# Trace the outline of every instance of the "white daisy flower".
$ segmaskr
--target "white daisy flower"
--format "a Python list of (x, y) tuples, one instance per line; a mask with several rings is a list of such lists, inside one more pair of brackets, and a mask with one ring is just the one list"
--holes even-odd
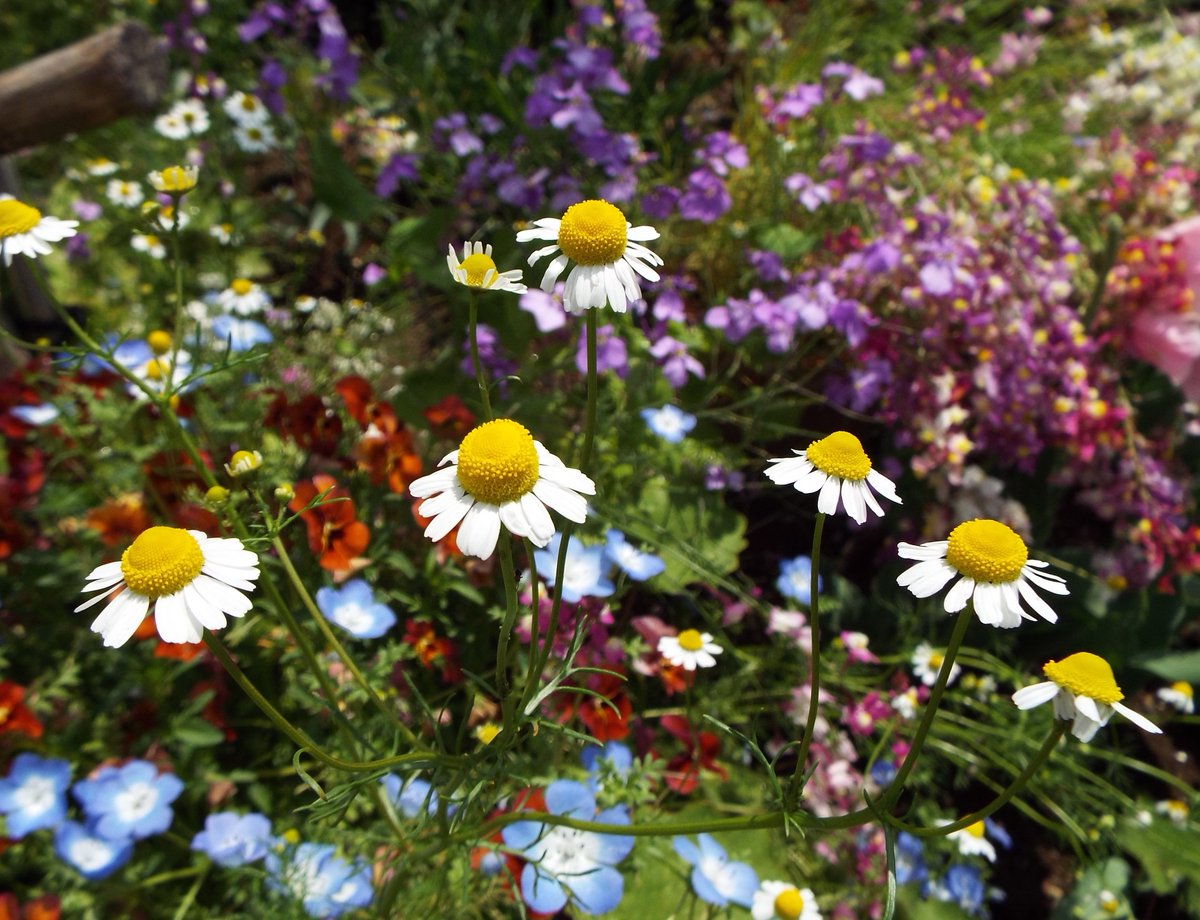
[(1063, 578), (1042, 571), (1049, 563), (1028, 558), (1028, 549), (1019, 535), (1005, 524), (990, 519), (978, 519), (959, 524), (945, 540), (916, 545), (901, 542), (898, 547), (899, 556), (918, 561), (897, 578), (897, 583), (919, 598), (932, 596), (953, 579), (960, 576), (945, 598), (944, 609), (952, 613), (962, 610), (970, 599), (980, 622), (1007, 629), (1019, 626), (1023, 619), (1035, 619), (1021, 605), (1022, 599), (1036, 613), (1049, 622), (1057, 622), (1057, 615), (1035, 591), (1035, 587), (1061, 596), (1069, 593)]
[(252, 591), (259, 576), (258, 558), (237, 539), (210, 538), (200, 531), (156, 526), (143, 531), (117, 561), (100, 565), (90, 573), (82, 593), (101, 592), (74, 609), (79, 613), (118, 592), (91, 625), (91, 630), (103, 636), (105, 647), (120, 647), (130, 638), (152, 607), (158, 632), (163, 640), (170, 643), (199, 642), (204, 628), (215, 630), (227, 625), (226, 616), (243, 617), (253, 604), (243, 592)]
[(902, 503), (892, 481), (874, 469), (858, 438), (849, 432), (837, 431), (810, 444), (807, 449), (793, 452), (797, 456), (789, 458), (775, 458), (770, 461), (773, 465), (764, 472), (777, 485), (793, 484), (802, 493), (819, 492), (818, 510), (826, 514), (835, 514), (840, 501), (848, 515), (860, 525), (866, 521), (868, 508), (880, 517), (885, 513), (873, 494), (878, 494), (897, 504)]
[(1186, 823), (1190, 812), (1187, 802), (1180, 799), (1166, 799), (1156, 803), (1155, 808), (1156, 812), (1166, 817), (1174, 823), (1181, 825)]
[(190, 99), (175, 103), (169, 111), (155, 119), (155, 129), (164, 136), (173, 140), (182, 140), (192, 136), (202, 134), (208, 130), (210, 123), (208, 113), (201, 101), (197, 99)]
[(131, 247), (137, 251), (142, 252), (157, 260), (165, 259), (166, 250), (161, 238), (154, 234), (134, 233), (131, 240)]
[(101, 157), (93, 159), (86, 160), (84, 164), (86, 170), (91, 176), (100, 177), (106, 176), (116, 172), (119, 168), (117, 163), (106, 158)]
[(229, 287), (218, 295), (217, 302), (221, 309), (228, 313), (235, 313), (242, 316), (255, 314), (271, 306), (271, 299), (259, 285), (245, 278), (236, 278), (231, 282)]
[(229, 223), (222, 223), (211, 226), (208, 233), (222, 245), (229, 245), (233, 240), (233, 225)]
[(268, 124), (239, 124), (234, 131), (234, 138), (240, 150), (249, 153), (264, 153), (274, 148), (278, 142), (273, 128)]
[(657, 647), (658, 652), (672, 664), (676, 666), (681, 666), (688, 671), (695, 671), (697, 667), (706, 668), (715, 666), (716, 660), (714, 656), (719, 654), (724, 650), (712, 641), (713, 635), (706, 633), (701, 633), (694, 629), (686, 629), (677, 636), (664, 636), (660, 638)]
[(981, 855), (990, 862), (996, 862), (996, 851), (994, 846), (987, 838), (985, 821), (981, 820), (965, 828), (949, 833), (946, 838), (957, 843), (960, 854), (966, 856)]
[(1013, 694), (1012, 699), (1019, 709), (1027, 710), (1053, 699), (1056, 717), (1073, 721), (1072, 734), (1081, 741), (1089, 742), (1101, 727), (1107, 723), (1115, 710), (1144, 730), (1155, 734), (1162, 733), (1160, 729), (1143, 716), (1118, 702), (1125, 697), (1116, 683), (1110, 664), (1104, 658), (1082, 651), (1059, 661), (1049, 661), (1043, 671), (1050, 680), (1022, 688)]
[[(914, 675), (926, 686), (932, 687), (935, 683), (939, 672), (944, 661), (944, 650), (936, 649), (928, 642), (923, 641), (915, 649), (910, 659)], [(957, 663), (952, 666), (947, 685), (952, 684), (961, 672), (961, 668)]]
[(1194, 691), (1190, 683), (1183, 681), (1178, 681), (1167, 687), (1159, 689), (1156, 695), (1159, 699), (1175, 708), (1179, 711), (1186, 714), (1193, 714), (1195, 710)]
[(823, 920), (812, 889), (799, 889), (787, 882), (764, 880), (753, 896), (751, 907), (752, 920)]
[(270, 120), (270, 112), (261, 100), (256, 96), (238, 90), (224, 101), (223, 108), (226, 114), (241, 126), (263, 126)]
[(527, 288), (521, 281), (522, 271), (518, 269), (498, 273), (496, 265), (492, 258), (493, 247), (479, 242), (468, 242), (463, 244), (463, 259), (459, 261), (452, 246), (448, 246), (447, 264), (451, 274), (458, 283), (469, 287), (510, 292), (520, 294), (526, 292)]
[(151, 210), (157, 210), (157, 221), (160, 227), (167, 231), (184, 228), (189, 223), (190, 219), (186, 211), (169, 204), (159, 206), (154, 202), (147, 202), (143, 207), (143, 212), (148, 214), (147, 207)]
[(50, 253), (53, 249), (47, 244), (61, 241), (75, 235), (80, 222), (72, 220), (64, 220), (42, 215), (40, 211), (6, 194), (0, 194), (0, 249), (5, 265), (11, 265), (13, 256), (20, 253), (32, 259)]
[(116, 179), (111, 179), (106, 186), (106, 195), (111, 203), (127, 207), (137, 207), (145, 198), (145, 193), (140, 183)]
[(183, 166), (173, 165), (160, 170), (151, 171), (147, 177), (152, 186), (159, 192), (179, 196), (195, 188), (198, 180), (198, 167), (194, 165)]
[(660, 280), (653, 266), (661, 266), (664, 260), (641, 243), (659, 238), (659, 232), (650, 226), (632, 227), (619, 208), (603, 200), (588, 200), (571, 205), (560, 219), (546, 218), (535, 220), (532, 228), (517, 232), (517, 242), (536, 240), (553, 241), (552, 245), (537, 250), (527, 259), (530, 266), (545, 256), (557, 253), (547, 268), (540, 284), (542, 291), (552, 292), (559, 277), (570, 262), (576, 263), (566, 278), (563, 302), (569, 312), (580, 313), (587, 309), (603, 307), (607, 303), (615, 312), (625, 313), (629, 303), (642, 299), (638, 276), (652, 282)]
[(546, 547), (556, 530), (547, 509), (552, 509), (573, 522), (584, 523), (588, 511), (584, 495), (595, 495), (595, 483), (578, 470), (567, 467), (518, 423), (508, 419), (498, 419), (481, 424), (466, 435), (457, 450), (450, 453), (438, 464), (441, 469), (410, 484), (409, 491), (413, 497), (427, 499), (417, 509), (420, 514), (432, 519), (424, 534), (436, 543), (458, 525), (457, 546), (464, 554), (486, 559), (495, 551), (501, 524), (514, 536), (527, 537), (537, 547)]

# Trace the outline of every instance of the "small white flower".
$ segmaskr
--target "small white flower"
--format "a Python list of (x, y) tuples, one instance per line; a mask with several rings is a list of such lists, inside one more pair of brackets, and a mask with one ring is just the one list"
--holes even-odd
[(447, 264), (453, 278), (460, 284), (470, 287), (488, 290), (496, 290), (520, 294), (525, 292), (528, 288), (521, 282), (522, 272), (519, 268), (499, 273), (496, 265), (492, 258), (493, 247), (479, 242), (468, 242), (463, 244), (463, 259), (459, 260), (452, 246), (448, 246)]
[(36, 209), (6, 194), (0, 194), (0, 249), (5, 265), (11, 265), (13, 256), (19, 254), (32, 258), (48, 254), (52, 251), (51, 243), (60, 241), (76, 235), (79, 222), (72, 220), (66, 221), (43, 215)]
[(274, 148), (277, 144), (277, 139), (273, 128), (268, 124), (241, 124), (234, 129), (234, 139), (240, 150), (249, 153), (264, 153)]
[[(928, 642), (921, 642), (914, 651), (910, 659), (914, 675), (926, 686), (932, 687), (936, 682), (937, 676), (944, 661), (943, 650), (936, 649)], [(948, 678), (947, 685), (954, 683), (961, 672), (960, 666), (956, 662), (952, 667)]]
[(902, 503), (892, 481), (874, 469), (858, 438), (849, 432), (839, 431), (811, 443), (804, 451), (793, 451), (796, 457), (771, 459), (772, 465), (764, 473), (777, 485), (791, 484), (802, 493), (818, 492), (818, 510), (826, 514), (836, 514), (840, 501), (848, 515), (859, 524), (866, 522), (868, 509), (882, 517), (884, 513), (874, 493), (898, 504)]
[(132, 248), (148, 255), (157, 260), (163, 260), (166, 255), (166, 250), (162, 240), (155, 234), (133, 233), (131, 244)]
[(226, 114), (241, 126), (263, 126), (270, 120), (270, 112), (258, 97), (241, 91), (237, 91), (227, 98), (222, 105)]
[(106, 184), (106, 194), (111, 203), (127, 207), (135, 207), (141, 204), (145, 197), (144, 191), (140, 183), (113, 179)]
[(800, 889), (784, 881), (764, 880), (753, 896), (751, 907), (752, 920), (823, 920), (814, 894), (810, 888)]
[(982, 856), (990, 862), (996, 862), (996, 853), (994, 845), (987, 839), (985, 821), (981, 820), (965, 828), (949, 833), (946, 838), (957, 843), (961, 855), (968, 856), (977, 855)]
[(713, 635), (692, 629), (686, 629), (677, 636), (664, 636), (659, 639), (657, 651), (673, 665), (682, 667), (689, 671), (694, 671), (698, 668), (708, 668), (716, 665), (716, 656), (724, 650), (713, 641)]
[(259, 285), (245, 278), (236, 278), (231, 282), (229, 287), (218, 295), (217, 302), (221, 309), (228, 313), (235, 313), (242, 316), (257, 314), (271, 306), (271, 299)]
[(1192, 685), (1184, 681), (1178, 681), (1169, 686), (1158, 690), (1156, 695), (1159, 699), (1175, 708), (1182, 713), (1191, 714), (1195, 712), (1194, 691)]

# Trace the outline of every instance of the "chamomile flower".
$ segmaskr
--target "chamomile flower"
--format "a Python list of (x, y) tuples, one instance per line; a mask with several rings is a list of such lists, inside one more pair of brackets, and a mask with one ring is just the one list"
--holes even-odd
[(1169, 686), (1158, 690), (1156, 695), (1159, 699), (1175, 708), (1182, 713), (1191, 714), (1195, 712), (1194, 693), (1192, 685), (1184, 681), (1177, 681)]
[(808, 888), (800, 889), (789, 883), (781, 881), (763, 880), (754, 895), (750, 910), (753, 920), (821, 920), (821, 916), (814, 893)]
[(918, 561), (897, 578), (897, 583), (919, 598), (930, 597), (955, 578), (959, 577), (945, 598), (944, 609), (951, 613), (962, 610), (971, 599), (980, 622), (1007, 629), (1019, 626), (1023, 619), (1035, 619), (1021, 605), (1022, 599), (1036, 613), (1049, 622), (1057, 622), (1057, 613), (1035, 592), (1034, 587), (1062, 596), (1069, 593), (1063, 578), (1042, 571), (1049, 563), (1029, 558), (1028, 549), (1019, 535), (1005, 524), (989, 519), (977, 519), (957, 525), (946, 540), (916, 545), (901, 542), (898, 548), (899, 556)]
[(988, 819), (975, 822), (967, 827), (947, 834), (947, 839), (955, 842), (958, 846), (960, 854), (966, 856), (978, 855), (994, 863), (996, 859), (996, 851), (993, 840), (1007, 848), (1011, 846), (1011, 839), (1005, 831)]
[(773, 465), (765, 471), (766, 476), (778, 485), (792, 484), (802, 493), (818, 492), (818, 510), (826, 514), (835, 514), (840, 501), (848, 515), (859, 524), (865, 523), (868, 508), (880, 517), (884, 514), (874, 492), (898, 504), (902, 503), (892, 481), (874, 469), (858, 438), (849, 432), (837, 431), (810, 444), (805, 450), (792, 452), (797, 456), (789, 458), (775, 458), (770, 461)]
[(166, 248), (160, 237), (154, 234), (134, 233), (131, 240), (131, 245), (134, 250), (144, 253), (157, 260), (163, 260), (166, 255)]
[(173, 165), (160, 170), (151, 171), (147, 177), (149, 181), (156, 191), (175, 196), (180, 196), (195, 188), (198, 180), (198, 167), (193, 165), (185, 166)]
[(258, 558), (237, 539), (211, 538), (199, 531), (157, 526), (144, 530), (117, 561), (100, 565), (90, 573), (82, 593), (101, 592), (76, 608), (78, 613), (108, 598), (113, 590), (119, 591), (93, 623), (90, 630), (103, 636), (106, 647), (119, 647), (127, 641), (153, 606), (158, 635), (167, 643), (200, 642), (203, 628), (220, 629), (227, 624), (226, 616), (243, 617), (253, 604), (243, 591), (252, 591), (259, 575)]
[(264, 153), (274, 148), (278, 142), (273, 128), (268, 124), (240, 124), (234, 130), (234, 139), (240, 150), (249, 153)]
[(1190, 809), (1186, 801), (1179, 799), (1167, 799), (1156, 802), (1155, 811), (1159, 814), (1164, 816), (1177, 825), (1182, 825), (1186, 823), (1190, 813)]
[(584, 523), (587, 513), (587, 500), (582, 496), (595, 494), (594, 482), (578, 470), (567, 467), (518, 423), (508, 419), (498, 419), (481, 424), (466, 435), (459, 448), (442, 459), (439, 470), (410, 484), (411, 496), (426, 499), (417, 509), (421, 515), (432, 519), (424, 534), (436, 543), (458, 525), (457, 546), (465, 555), (489, 558), (496, 547), (501, 523), (512, 535), (529, 538), (537, 547), (547, 546), (556, 529), (547, 509), (552, 509), (573, 522)]
[(208, 113), (202, 102), (196, 98), (176, 102), (169, 111), (155, 119), (155, 129), (164, 136), (173, 140), (183, 140), (189, 137), (205, 133), (211, 124)]
[(521, 282), (522, 272), (519, 268), (499, 273), (496, 265), (492, 258), (493, 247), (479, 242), (468, 242), (463, 244), (463, 258), (459, 260), (452, 246), (448, 246), (447, 265), (454, 280), (468, 287), (509, 292), (519, 294), (526, 293), (527, 287)]
[(271, 299), (259, 284), (245, 278), (236, 278), (217, 297), (218, 306), (226, 313), (235, 313), (241, 316), (251, 315), (270, 307)]
[(659, 238), (659, 232), (650, 226), (632, 227), (620, 209), (604, 200), (587, 200), (570, 206), (561, 218), (543, 218), (534, 221), (532, 228), (518, 231), (517, 242), (537, 240), (552, 241), (552, 245), (537, 250), (527, 259), (530, 266), (547, 255), (554, 255), (540, 283), (542, 291), (552, 292), (559, 277), (571, 262), (576, 263), (567, 276), (563, 296), (564, 307), (570, 312), (580, 313), (587, 309), (603, 307), (607, 303), (615, 312), (625, 313), (629, 304), (642, 298), (638, 275), (650, 282), (659, 281), (659, 276), (652, 266), (661, 266), (664, 260), (641, 243)]
[(5, 265), (11, 265), (14, 255), (21, 254), (33, 258), (50, 253), (52, 249), (49, 243), (59, 242), (76, 234), (79, 222), (43, 216), (39, 210), (16, 199), (10, 195), (0, 194), (0, 249)]
[(716, 665), (716, 656), (724, 650), (713, 641), (713, 635), (706, 633), (702, 633), (694, 629), (687, 629), (675, 636), (662, 636), (659, 640), (657, 648), (660, 654), (673, 665), (682, 667), (689, 671), (694, 671), (698, 668), (708, 668)]
[[(934, 648), (929, 642), (921, 642), (915, 649), (910, 659), (914, 675), (918, 679), (926, 686), (932, 687), (936, 682), (938, 674), (944, 662), (943, 650)], [(959, 664), (953, 664), (948, 678), (947, 685), (954, 683), (961, 671)]]
[(1062, 660), (1046, 662), (1043, 671), (1050, 680), (1022, 688), (1013, 694), (1012, 699), (1019, 709), (1027, 710), (1053, 699), (1056, 717), (1073, 721), (1071, 732), (1080, 741), (1089, 742), (1101, 727), (1107, 723), (1115, 710), (1144, 730), (1155, 734), (1162, 733), (1160, 729), (1143, 716), (1119, 702), (1125, 697), (1116, 683), (1110, 664), (1104, 659), (1089, 652), (1079, 652)]
[(258, 97), (241, 91), (236, 91), (223, 102), (223, 108), (227, 115), (240, 125), (264, 125), (270, 120), (270, 112)]
[(137, 207), (145, 198), (145, 193), (140, 183), (125, 180), (113, 179), (106, 184), (106, 195), (112, 204), (128, 207)]

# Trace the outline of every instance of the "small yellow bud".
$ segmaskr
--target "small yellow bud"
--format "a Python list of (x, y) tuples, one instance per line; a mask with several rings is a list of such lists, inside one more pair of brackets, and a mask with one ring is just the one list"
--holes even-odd
[(164, 355), (171, 351), (173, 344), (172, 336), (164, 330), (154, 330), (149, 333), (146, 339), (147, 343), (155, 354), (160, 355)]
[(274, 491), (274, 496), (276, 500), (282, 503), (290, 502), (294, 496), (294, 491), (292, 485), (285, 483), (278, 484)]
[(205, 496), (206, 501), (210, 504), (216, 506), (224, 505), (228, 501), (229, 495), (229, 490), (221, 486), (217, 485), (208, 489)]
[(256, 451), (239, 450), (233, 454), (229, 462), (224, 465), (228, 474), (233, 477), (238, 477), (246, 475), (255, 471), (261, 467), (262, 459), (260, 452)]

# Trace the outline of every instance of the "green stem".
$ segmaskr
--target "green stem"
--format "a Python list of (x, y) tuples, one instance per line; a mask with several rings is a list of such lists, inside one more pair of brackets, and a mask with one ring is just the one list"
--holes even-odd
[[(518, 611), (516, 584), (511, 542), (507, 530), (502, 530), (500, 538), (500, 552), (502, 576), (506, 598), (506, 608), (498, 639), (495, 679), (498, 694), (502, 699), (509, 693), (508, 650)], [(512, 713), (507, 707), (505, 711), (504, 730), (515, 730), (515, 724), (510, 724)]]
[(800, 792), (799, 784), (806, 768), (808, 754), (814, 737), (819, 705), (821, 643), (819, 625), (819, 573), (822, 537), (826, 514), (818, 511), (814, 527), (811, 556), (810, 585), (810, 610), (811, 646), (809, 707), (804, 731), (798, 751), (797, 762), (788, 791), (789, 799), (794, 805)]
[(484, 417), (488, 420), (493, 418), (490, 400), (489, 388), (480, 358), (477, 333), (478, 317), (478, 293), (471, 289), (469, 296), (469, 343), (472, 362), (480, 394)]
[[(540, 620), (538, 580), (534, 564), (534, 547), (527, 537), (523, 542), (530, 571), (531, 605), (530, 637), (528, 657), (528, 665), (525, 683), (520, 699), (518, 709), (523, 712), (528, 702), (533, 696), (540, 673), (537, 669), (540, 662), (539, 635)], [(550, 640), (549, 632), (546, 639)]]
[(584, 437), (579, 469), (586, 474), (590, 466), (596, 426), (598, 401), (597, 340), (597, 309), (587, 309), (586, 314), (587, 385), (587, 400)]

